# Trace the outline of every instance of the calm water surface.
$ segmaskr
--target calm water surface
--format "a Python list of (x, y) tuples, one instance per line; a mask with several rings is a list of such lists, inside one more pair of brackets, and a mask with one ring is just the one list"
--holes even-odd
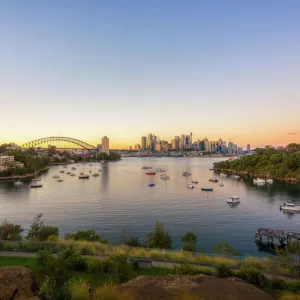
[[(198, 249), (208, 251), (210, 245), (222, 241), (226, 241), (244, 254), (259, 254), (254, 241), (254, 235), (258, 227), (265, 227), (300, 232), (300, 215), (286, 214), (280, 212), (279, 206), (287, 201), (293, 201), (300, 206), (300, 186), (281, 183), (256, 187), (252, 185), (251, 180), (235, 181), (230, 178), (222, 179), (224, 187), (220, 187), (214, 183), (209, 183), (208, 179), (212, 177), (212, 171), (209, 171), (215, 159), (205, 158), (128, 158), (121, 161), (104, 164), (96, 163), (84, 165), (85, 171), (103, 169), (99, 177), (83, 180), (60, 173), (61, 166), (51, 167), (48, 173), (42, 175), (43, 189), (31, 189), (28, 183), (17, 189), (12, 182), (0, 182), (0, 220), (6, 219), (22, 224), (24, 228), (28, 229), (34, 216), (38, 213), (43, 212), (45, 222), (59, 227), (61, 235), (83, 229), (94, 229), (110, 242), (119, 242), (121, 237), (137, 236), (143, 239), (146, 234), (153, 229), (156, 220), (162, 221), (173, 237), (173, 247), (180, 248), (180, 237), (187, 231), (194, 231), (198, 236)], [(154, 168), (165, 168), (171, 179), (166, 181), (160, 180), (160, 172), (153, 176), (147, 176), (141, 167), (148, 164)], [(189, 180), (193, 179), (200, 182), (193, 191), (186, 188), (187, 179), (180, 174), (185, 171), (190, 171), (192, 175)], [(235, 208), (231, 207), (226, 203), (226, 199), (234, 194), (240, 197), (242, 202)], [(59, 183), (51, 177), (56, 173), (63, 176), (64, 182)], [(214, 187), (213, 192), (202, 192), (200, 187)], [(82, 165), (78, 166), (72, 165), (78, 168), (74, 172), (78, 175), (83, 169)], [(155, 183), (155, 187), (149, 188), (148, 183)], [(72, 169), (70, 164), (65, 172)]]

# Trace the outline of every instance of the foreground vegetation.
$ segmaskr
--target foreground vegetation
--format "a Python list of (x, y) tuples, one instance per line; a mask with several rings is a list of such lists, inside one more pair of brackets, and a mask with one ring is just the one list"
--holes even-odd
[(300, 180), (300, 144), (293, 143), (284, 148), (276, 148), (268, 147), (264, 149), (256, 149), (254, 155), (244, 156), (238, 159), (230, 161), (228, 160), (220, 162), (214, 164), (214, 169), (223, 169), (236, 172), (242, 171), (248, 174), (252, 174), (256, 176), (268, 177), (269, 176), (273, 178), (282, 179), (289, 179)]
[(114, 255), (105, 260), (101, 260), (85, 258), (69, 249), (62, 252), (55, 258), (51, 253), (44, 251), (40, 251), (37, 258), (0, 257), (0, 267), (16, 265), (28, 267), (33, 271), (40, 287), (41, 292), (45, 295), (50, 295), (53, 300), (67, 299), (71, 300), (78, 299), (82, 300), (86, 299), (90, 299), (94, 300), (99, 299), (132, 299), (121, 294), (118, 290), (116, 284), (122, 283), (139, 276), (161, 276), (170, 274), (185, 275), (195, 275), (200, 274), (217, 276), (222, 278), (227, 277), (237, 277), (264, 290), (275, 298), (283, 300), (298, 299), (300, 290), (300, 282), (291, 283), (278, 278), (268, 279), (257, 269), (253, 267), (244, 267), (239, 270), (233, 270), (222, 264), (218, 265), (214, 271), (208, 268), (195, 268), (189, 265), (176, 266), (170, 269), (164, 268), (148, 268), (140, 269), (137, 263), (128, 264), (126, 255)]

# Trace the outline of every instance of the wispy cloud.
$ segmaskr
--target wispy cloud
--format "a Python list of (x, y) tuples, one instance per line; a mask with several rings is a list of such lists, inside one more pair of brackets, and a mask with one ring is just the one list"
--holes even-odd
[(300, 132), (293, 132), (289, 133), (286, 133), (286, 135), (296, 135), (300, 134)]

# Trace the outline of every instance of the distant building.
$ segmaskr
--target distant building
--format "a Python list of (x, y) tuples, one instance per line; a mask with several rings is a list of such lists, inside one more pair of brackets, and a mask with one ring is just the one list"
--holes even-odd
[(129, 146), (128, 150), (129, 149), (130, 152), (132, 150), (132, 146)]
[(238, 153), (238, 149), (236, 144), (233, 144), (232, 146), (232, 150), (233, 154), (237, 154)]
[(142, 147), (138, 144), (136, 144), (134, 148), (136, 150), (140, 150), (141, 148)]
[(247, 150), (249, 153), (251, 149), (250, 144), (247, 144)]
[(98, 152), (101, 153), (102, 151), (102, 144), (98, 144), (97, 147)]
[(152, 150), (153, 148), (153, 137), (151, 133), (148, 134), (147, 143), (147, 149)]
[(240, 154), (244, 153), (243, 152), (243, 147), (238, 147), (237, 149), (237, 153)]
[(104, 152), (109, 155), (109, 138), (106, 136), (105, 135), (102, 139), (102, 152)]
[(14, 161), (14, 156), (6, 156), (2, 155), (4, 156), (0, 156), (0, 166), (7, 166), (11, 165)]
[(163, 148), (163, 151), (167, 151), (170, 150), (171, 146), (171, 145), (167, 143), (168, 144), (164, 144), (162, 148)]
[(228, 142), (228, 146), (227, 150), (228, 148), (227, 153), (231, 155), (232, 153), (233, 155), (233, 143), (232, 142)]
[(146, 136), (142, 136), (141, 139), (141, 149), (144, 150), (146, 149), (147, 145), (147, 140)]
[(179, 136), (174, 136), (176, 137), (172, 140), (171, 147), (173, 150), (178, 150), (179, 148), (179, 143), (180, 141)]
[(161, 150), (161, 144), (157, 143), (155, 146), (155, 150), (156, 152), (160, 152)]

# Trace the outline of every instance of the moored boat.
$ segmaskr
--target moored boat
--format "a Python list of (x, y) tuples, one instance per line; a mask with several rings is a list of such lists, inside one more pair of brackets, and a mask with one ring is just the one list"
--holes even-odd
[(288, 203), (284, 203), (281, 207), (280, 205), (280, 210), (286, 211), (289, 212), (300, 212), (300, 206), (296, 206), (295, 204), (291, 202), (286, 202)]
[(253, 183), (258, 184), (262, 184), (266, 183), (266, 180), (265, 179), (257, 178), (255, 179), (253, 179)]
[(60, 173), (64, 173), (64, 170), (61, 170)]
[(195, 180), (192, 180), (193, 185), (194, 184), (198, 184), (199, 182)]
[(225, 185), (223, 183), (219, 183), (219, 186), (222, 187)]
[(213, 188), (201, 188), (201, 191), (213, 191)]
[(155, 175), (157, 173), (149, 171), (145, 173), (148, 175)]
[(56, 179), (61, 177), (59, 175), (55, 174), (52, 178)]
[(141, 168), (147, 170), (148, 169), (152, 169), (152, 167), (150, 166), (144, 166)]
[(15, 181), (14, 184), (15, 186), (19, 186), (23, 185), (23, 182), (21, 181)]
[(220, 176), (223, 177), (227, 177), (227, 174), (224, 173), (220, 173)]
[(237, 196), (232, 196), (228, 198), (227, 203), (232, 204), (236, 204), (240, 203), (240, 198)]
[(186, 177), (191, 175), (191, 173), (185, 171), (186, 172), (181, 173), (183, 174), (181, 175)]
[(89, 175), (85, 174), (83, 174), (83, 173), (79, 175), (79, 179), (89, 179)]
[(154, 187), (155, 185), (153, 182), (152, 184), (148, 184), (149, 187)]
[(41, 188), (43, 185), (44, 184), (38, 183), (34, 183), (29, 186), (32, 188)]
[(76, 168), (74, 167), (72, 167), (72, 170), (76, 170)]
[(241, 178), (241, 177), (237, 175), (233, 175), (232, 178), (235, 180), (240, 180)]
[(160, 168), (156, 168), (156, 170), (154, 171), (159, 172), (165, 172), (165, 169)]
[(58, 179), (57, 182), (63, 182), (63, 179)]
[(218, 182), (218, 179), (210, 178), (212, 179), (209, 179), (210, 182)]
[(164, 174), (159, 177), (162, 179), (170, 179), (170, 176), (166, 174)]
[(193, 184), (189, 183), (187, 186), (188, 189), (194, 189), (195, 188)]

